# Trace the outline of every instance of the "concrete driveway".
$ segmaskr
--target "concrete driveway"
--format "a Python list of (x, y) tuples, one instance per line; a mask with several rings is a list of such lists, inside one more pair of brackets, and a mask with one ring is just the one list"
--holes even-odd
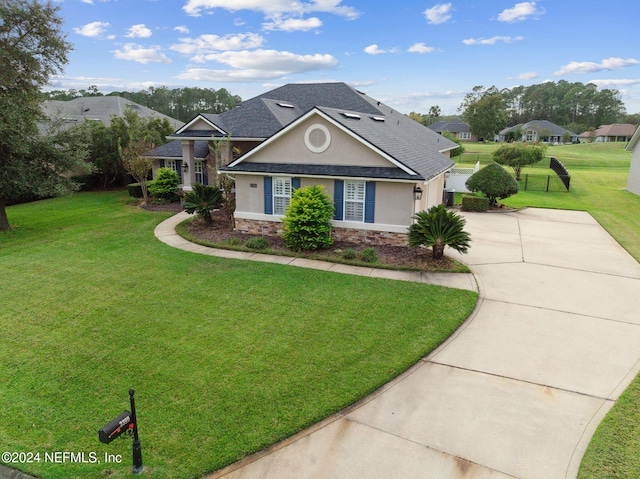
[(498, 214), (465, 214), (473, 242), (469, 254), (460, 258), (472, 267), (479, 284), (481, 298), (473, 315), (445, 344), (403, 375), (363, 401), (284, 442), (208, 477), (228, 479), (395, 478), (509, 478), (534, 479), (575, 478), (582, 456), (597, 425), (640, 369), (640, 265), (607, 234), (588, 213), (555, 210), (527, 209), (519, 212)]

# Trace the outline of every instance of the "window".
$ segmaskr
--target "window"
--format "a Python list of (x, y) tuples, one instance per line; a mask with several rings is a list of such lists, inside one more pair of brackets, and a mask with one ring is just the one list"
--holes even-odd
[(166, 160), (165, 165), (165, 166), (163, 167), (172, 169), (172, 170), (178, 172), (176, 160)]
[(459, 139), (471, 139), (471, 133), (469, 132), (460, 132), (459, 135)]
[(322, 153), (329, 148), (331, 141), (331, 136), (329, 130), (324, 125), (318, 124), (314, 124), (307, 129), (305, 133), (304, 139), (306, 147), (313, 153)]
[(285, 177), (273, 177), (273, 214), (278, 215), (284, 215), (286, 209), (290, 202), (292, 185), (291, 184), (291, 178)]
[(195, 177), (195, 182), (197, 183), (204, 184), (203, 167), (203, 162), (201, 161), (195, 161), (194, 169)]
[(346, 180), (344, 188), (344, 221), (364, 222), (365, 188), (365, 181)]

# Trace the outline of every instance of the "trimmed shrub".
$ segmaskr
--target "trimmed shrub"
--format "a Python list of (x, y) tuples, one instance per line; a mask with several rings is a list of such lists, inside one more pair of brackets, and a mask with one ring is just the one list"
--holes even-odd
[(481, 196), (464, 195), (462, 198), (462, 211), (468, 211), (483, 212), (488, 210), (489, 206), (489, 200), (487, 197)]
[(269, 242), (266, 238), (262, 237), (255, 237), (246, 241), (245, 246), (248, 248), (258, 250), (263, 250), (269, 247), (270, 243)]
[(148, 185), (149, 192), (158, 203), (170, 203), (178, 200), (179, 198), (177, 191), (179, 183), (179, 178), (178, 173), (169, 168), (159, 168), (157, 172), (156, 178), (153, 183)]
[(222, 244), (229, 246), (238, 246), (242, 244), (242, 240), (239, 240), (241, 239), (235, 237), (231, 237), (222, 241)]
[(496, 205), (496, 199), (504, 199), (517, 193), (519, 189), (519, 185), (513, 176), (497, 163), (494, 162), (481, 169), (470, 177), (466, 182), (466, 188), (473, 192), (480, 192), (486, 196), (489, 200), (489, 205), (492, 206)]
[(343, 253), (342, 256), (344, 259), (351, 260), (356, 259), (357, 256), (355, 250), (352, 248), (346, 248)]
[(294, 190), (288, 207), (283, 218), (283, 236), (287, 247), (297, 251), (306, 250), (313, 250), (330, 246), (333, 242), (331, 235), (332, 226), (331, 222), (334, 212), (333, 200), (328, 196), (321, 185), (314, 185)]
[(359, 256), (362, 261), (369, 263), (375, 263), (379, 261), (379, 259), (376, 250), (373, 248), (367, 248), (361, 252)]
[(500, 164), (512, 167), (517, 181), (520, 181), (522, 169), (526, 166), (534, 164), (542, 160), (545, 154), (546, 146), (542, 145), (532, 145), (520, 142), (514, 142), (514, 143), (502, 145), (497, 150), (493, 152), (493, 157), (494, 161)]

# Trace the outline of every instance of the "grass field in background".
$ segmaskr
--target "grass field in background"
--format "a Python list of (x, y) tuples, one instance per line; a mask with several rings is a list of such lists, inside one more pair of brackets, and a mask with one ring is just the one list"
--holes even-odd
[(105, 452), (122, 455), (122, 464), (44, 463), (12, 465), (44, 479), (131, 477), (131, 441), (117, 440), (106, 446), (98, 442), (98, 429), (129, 407), (128, 388), (135, 388), (146, 478), (197, 478), (286, 437), (367, 395), (413, 364), (449, 336), (469, 316), (477, 297), (476, 293), (421, 284), (346, 275), (273, 264), (215, 258), (176, 250), (156, 240), (153, 227), (168, 215), (127, 206), (126, 192), (87, 193), (10, 207), (8, 211), (13, 230), (0, 234), (0, 325), (3, 334), (0, 343), (0, 450), (12, 452), (94, 452), (101, 461)]
[[(626, 191), (631, 153), (624, 151), (625, 143), (593, 143), (588, 144), (553, 146), (548, 149), (548, 155), (558, 158), (567, 168), (571, 175), (571, 187), (569, 192), (550, 193), (538, 192), (522, 192), (501, 202), (513, 207), (523, 207), (527, 206), (588, 211), (627, 251), (640, 261), (640, 197)], [(582, 462), (578, 479), (627, 479), (640, 477), (640, 379), (639, 375), (621, 396), (598, 428), (589, 445)], [(475, 153), (463, 156), (464, 161), (472, 157), (471, 165), (479, 159), (483, 165), (491, 162), (491, 153), (500, 145), (492, 144), (465, 144), (466, 150)], [(534, 169), (528, 167), (526, 171), (536, 173)]]

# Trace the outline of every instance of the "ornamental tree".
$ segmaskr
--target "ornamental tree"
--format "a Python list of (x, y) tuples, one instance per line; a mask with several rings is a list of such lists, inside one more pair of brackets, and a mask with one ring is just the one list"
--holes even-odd
[(49, 82), (51, 75), (61, 72), (67, 61), (67, 54), (71, 47), (62, 30), (62, 19), (58, 14), (61, 6), (53, 6), (51, 1), (45, 3), (35, 0), (0, 0), (0, 231), (10, 229), (5, 205), (24, 195), (35, 194), (42, 196), (59, 194), (77, 187), (69, 177), (68, 172), (86, 169), (86, 147), (69, 140), (64, 135), (55, 137), (43, 137), (39, 134), (36, 121), (41, 117), (41, 104), (45, 99), (39, 90)]
[(471, 239), (469, 233), (463, 230), (466, 223), (465, 219), (452, 210), (448, 210), (443, 204), (431, 207), (428, 211), (422, 211), (417, 214), (413, 218), (417, 221), (410, 226), (408, 239), (410, 247), (424, 246), (432, 248), (432, 256), (434, 260), (441, 260), (444, 255), (444, 247), (448, 246), (461, 253), (467, 253)]
[(543, 159), (546, 151), (546, 145), (533, 145), (521, 142), (514, 142), (514, 143), (502, 145), (493, 154), (494, 161), (502, 165), (510, 166), (514, 170), (516, 181), (521, 181), (521, 172), (523, 167), (537, 163)]

